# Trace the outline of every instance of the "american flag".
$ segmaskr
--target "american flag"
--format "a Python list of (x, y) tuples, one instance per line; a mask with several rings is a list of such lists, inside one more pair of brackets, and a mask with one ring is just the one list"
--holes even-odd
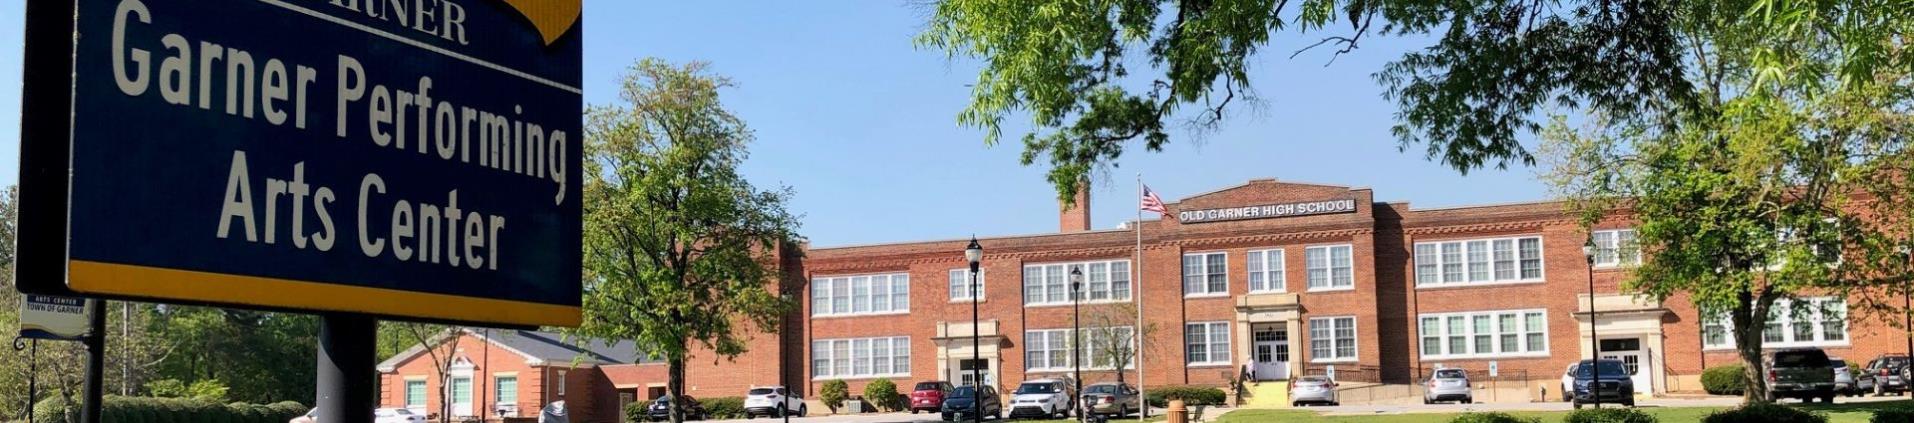
[(1174, 219), (1173, 215), (1169, 213), (1160, 197), (1152, 190), (1145, 185), (1142, 186), (1141, 210), (1156, 212), (1166, 219)]

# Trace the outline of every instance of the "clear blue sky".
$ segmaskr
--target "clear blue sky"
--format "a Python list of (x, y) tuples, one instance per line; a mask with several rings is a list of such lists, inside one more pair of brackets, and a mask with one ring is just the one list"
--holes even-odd
[[(790, 185), (797, 193), (791, 207), (804, 216), (802, 231), (816, 246), (1055, 232), (1057, 223), (1054, 194), (1043, 178), (1044, 168), (1019, 166), (1020, 144), (984, 148), (979, 130), (956, 126), (953, 117), (967, 102), (967, 84), (975, 78), (976, 63), (915, 49), (909, 41), (923, 23), (919, 12), (900, 0), (809, 2), (674, 2), (586, 1), (586, 101), (597, 104), (615, 100), (614, 84), (625, 67), (640, 57), (654, 56), (677, 62), (704, 60), (739, 85), (724, 100), (755, 129), (758, 138), (744, 172), (759, 186)], [(1372, 187), (1379, 201), (1410, 201), (1419, 208), (1543, 199), (1548, 193), (1527, 168), (1476, 171), (1467, 176), (1423, 158), (1419, 148), (1402, 154), (1388, 131), (1395, 109), (1369, 75), (1407, 49), (1419, 48), (1427, 41), (1374, 38), (1326, 68), (1327, 52), (1310, 52), (1291, 60), (1288, 53), (1316, 39), (1285, 33), (1258, 57), (1252, 75), (1264, 102), (1259, 109), (1240, 108), (1228, 125), (1195, 141), (1180, 131), (1163, 154), (1144, 154), (1137, 146), (1093, 193), (1093, 226), (1108, 229), (1134, 217), (1136, 172), (1168, 201), (1261, 178)], [(17, 181), (22, 0), (0, 0), (0, 149), (0, 185)]]

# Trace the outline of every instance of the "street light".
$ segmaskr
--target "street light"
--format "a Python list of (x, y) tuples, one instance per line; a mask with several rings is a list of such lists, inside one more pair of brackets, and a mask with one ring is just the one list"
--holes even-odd
[[(1069, 273), (1071, 285), (1071, 297), (1073, 309), (1072, 355), (1073, 369), (1073, 376), (1072, 385), (1080, 390), (1082, 381), (1081, 372), (1082, 352), (1084, 348), (1082, 344), (1080, 317), (1081, 287), (1083, 276), (1080, 266), (1074, 266)], [(1078, 395), (1072, 393), (1070, 399), (1079, 422), (1084, 420), (1083, 408)]]
[[(1903, 295), (1904, 299), (1904, 329), (1908, 332), (1906, 336), (1906, 352), (1908, 357), (1914, 357), (1914, 286), (1909, 286), (1909, 283), (1903, 283), (1904, 287)], [(1898, 249), (1907, 257), (1909, 266), (1914, 266), (1914, 247), (1903, 246)]]
[(978, 278), (980, 263), (983, 253), (982, 248), (974, 236), (973, 236), (964, 252), (969, 267), (971, 287), (970, 292), (973, 312), (972, 323), (973, 358), (972, 362), (973, 382), (973, 412), (972, 416), (977, 422), (982, 420), (983, 383), (981, 368), (978, 309), (981, 298), (977, 298), (979, 291)]
[(1589, 300), (1589, 315), (1591, 346), (1591, 362), (1588, 369), (1591, 375), (1589, 390), (1595, 408), (1600, 409), (1599, 384), (1600, 377), (1599, 366), (1600, 348), (1597, 333), (1597, 313), (1593, 280), (1592, 274), (1595, 261), (1595, 251), (1596, 247), (1591, 236), (1582, 247), (1588, 265), (1587, 272), (1587, 281)]

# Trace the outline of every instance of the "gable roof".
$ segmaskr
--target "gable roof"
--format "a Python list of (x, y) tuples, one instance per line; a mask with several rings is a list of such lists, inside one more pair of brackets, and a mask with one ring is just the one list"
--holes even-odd
[[(572, 338), (553, 332), (512, 329), (488, 329), (467, 327), (460, 329), (460, 334), (472, 336), (507, 351), (523, 356), (529, 365), (564, 364), (575, 363), (586, 366), (617, 364), (634, 364), (659, 362), (648, 357), (639, 350), (633, 341), (626, 340), (615, 342), (596, 341)], [(419, 343), (381, 362), (377, 367), (382, 372), (391, 372), (401, 363), (412, 359), (426, 352), (426, 346)], [(432, 340), (431, 345), (442, 345), (452, 334), (444, 334)]]

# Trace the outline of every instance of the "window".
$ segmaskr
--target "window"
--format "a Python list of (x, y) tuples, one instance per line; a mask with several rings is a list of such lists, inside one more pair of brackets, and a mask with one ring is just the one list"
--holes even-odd
[(1453, 284), (1531, 282), (1541, 282), (1542, 274), (1540, 236), (1417, 243), (1415, 249), (1417, 286), (1435, 286)]
[(972, 293), (973, 283), (968, 269), (953, 269), (948, 272), (949, 300), (953, 302), (969, 301), (982, 298), (984, 291), (984, 273), (981, 268), (974, 283), (976, 292)]
[(1024, 292), (1026, 305), (1070, 305), (1068, 275), (1072, 269), (1083, 273), (1082, 299), (1086, 302), (1114, 302), (1129, 301), (1131, 297), (1131, 281), (1130, 262), (1125, 260), (1083, 262), (1028, 265), (1024, 267)]
[[(1455, 359), (1524, 356), (1544, 356), (1548, 354), (1546, 338), (1547, 331), (1545, 309), (1453, 313), (1420, 314), (1421, 354), (1426, 359)], [(1445, 339), (1449, 342), (1430, 342)]]
[(1305, 249), (1305, 258), (1307, 270), (1307, 286), (1309, 290), (1322, 290), (1353, 289), (1352, 247), (1348, 245), (1309, 247)]
[[(1076, 357), (1070, 329), (1027, 330), (1025, 339), (1026, 369), (1033, 372), (1050, 371), (1064, 371), (1073, 369), (1072, 360)], [(1084, 328), (1081, 334), (1085, 349), (1083, 357), (1085, 369), (1106, 370), (1115, 369), (1114, 360), (1118, 354), (1108, 351), (1109, 347), (1119, 343), (1128, 344), (1120, 347), (1121, 355), (1133, 358), (1133, 327), (1110, 327), (1106, 328)], [(1126, 364), (1126, 368), (1133, 368), (1134, 362)]]
[(1631, 266), (1639, 264), (1641, 258), (1639, 246), (1636, 240), (1636, 231), (1632, 229), (1594, 231), (1591, 235), (1591, 241), (1594, 246), (1594, 266), (1600, 268)]
[(1280, 248), (1247, 252), (1247, 269), (1249, 280), (1249, 289), (1253, 292), (1286, 292), (1285, 268), (1285, 252)]
[(453, 377), (450, 381), (452, 403), (454, 408), (453, 413), (459, 415), (469, 415), (472, 401), (472, 392), (471, 379), (468, 377)]
[(1311, 362), (1330, 362), (1353, 361), (1357, 358), (1355, 317), (1332, 317), (1330, 318), (1311, 318), (1309, 322)]
[(1229, 322), (1206, 322), (1186, 324), (1186, 362), (1191, 365), (1231, 365), (1230, 352)]
[(567, 384), (567, 372), (563, 370), (556, 371), (555, 380), (556, 385), (555, 394), (561, 397), (565, 395)]
[(510, 375), (506, 376), (494, 376), (496, 399), (496, 403), (502, 406), (516, 404), (518, 399), (517, 392), (517, 379), (516, 375)]
[(426, 381), (422, 379), (409, 379), (405, 381), (405, 407), (413, 409), (424, 409), (426, 406)]
[(811, 282), (813, 316), (888, 314), (909, 312), (909, 276), (901, 274), (816, 278)]
[(839, 378), (910, 377), (910, 350), (908, 337), (877, 337), (868, 338), (817, 340), (812, 343), (812, 377), (819, 380)]
[(1226, 254), (1219, 252), (1214, 253), (1206, 253), (1184, 254), (1183, 259), (1183, 270), (1184, 289), (1186, 296), (1212, 295), (1227, 295), (1227, 283)]
[[(1839, 297), (1807, 297), (1792, 299), (1777, 299), (1770, 310), (1769, 320), (1762, 333), (1764, 348), (1823, 346), (1840, 346), (1849, 344), (1847, 329), (1847, 306), (1844, 299)], [(1731, 335), (1732, 323), (1726, 314), (1715, 313), (1717, 317), (1703, 319), (1702, 331), (1705, 349), (1725, 349), (1735, 347), (1735, 342)]]

